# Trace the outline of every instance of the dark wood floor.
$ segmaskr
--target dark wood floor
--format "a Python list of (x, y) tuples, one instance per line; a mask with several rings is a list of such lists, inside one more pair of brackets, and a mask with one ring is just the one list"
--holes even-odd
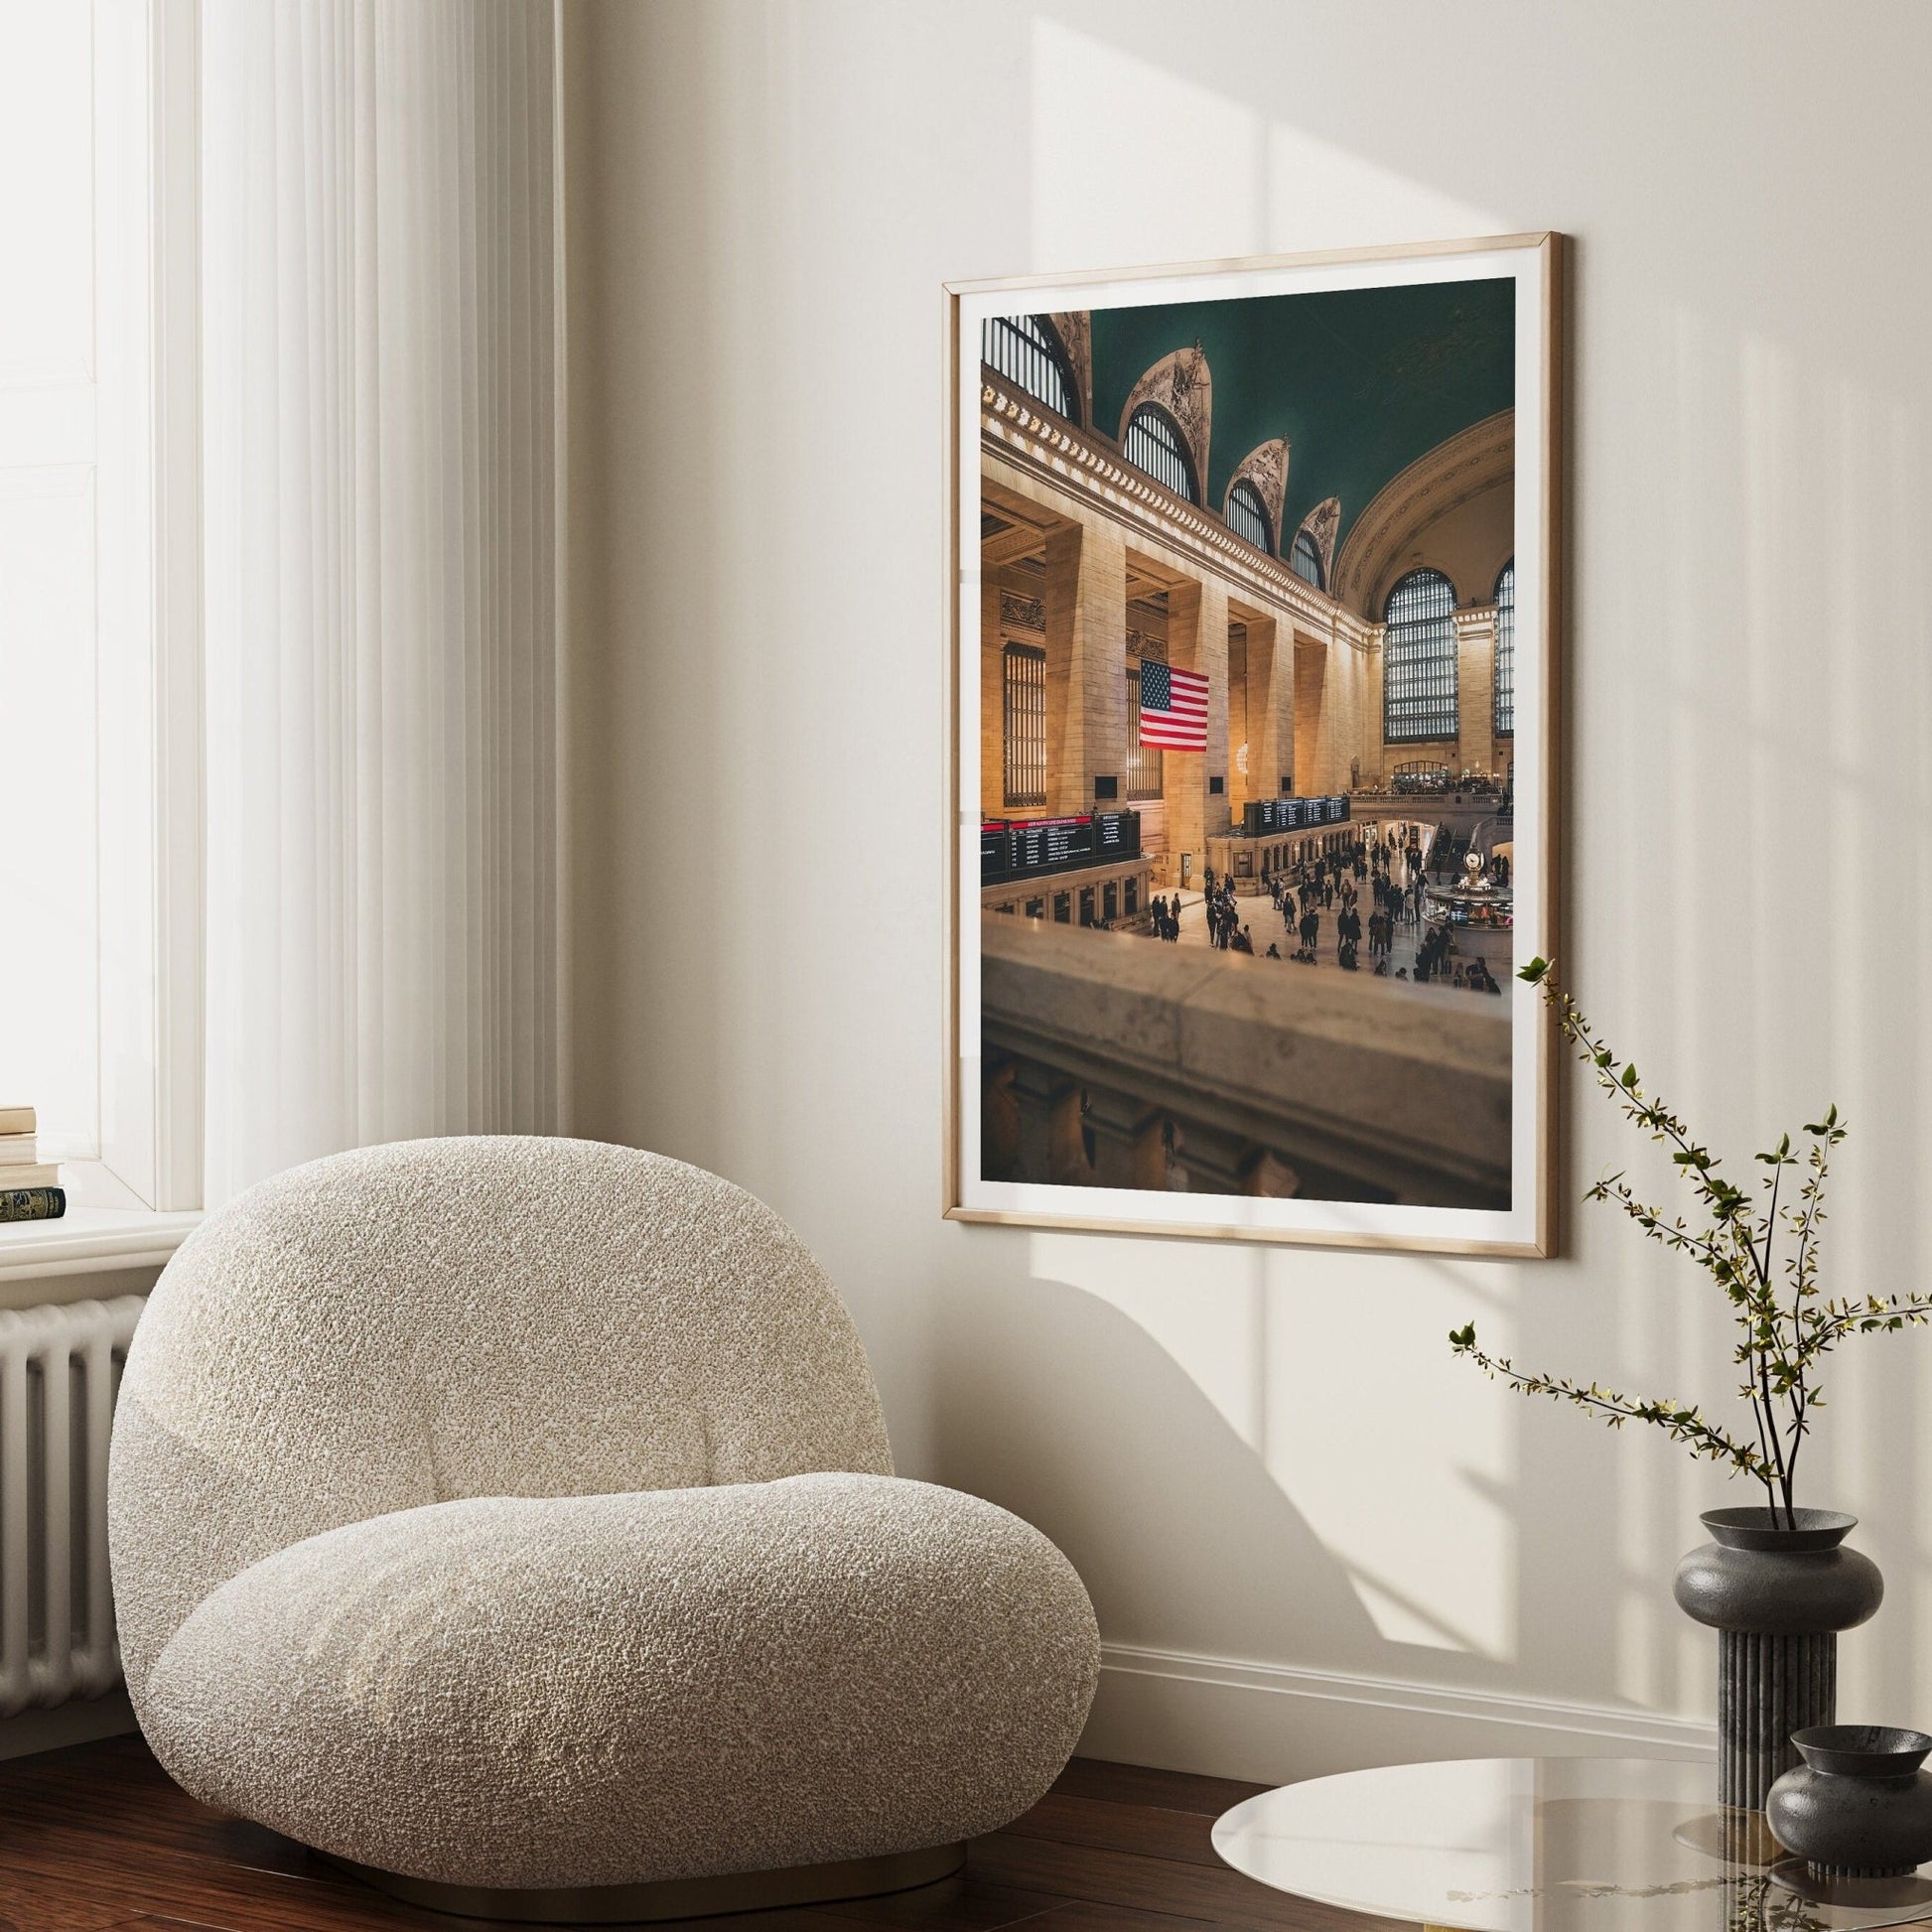
[[(330, 1869), (276, 1835), (196, 1804), (171, 1783), (139, 1740), (129, 1736), (0, 1764), (0, 1932), (354, 1932), (369, 1928), (480, 1929), (486, 1921), (450, 1918), (401, 1906)], [(1233, 1872), (1214, 1857), (1208, 1837), (1214, 1816), (1260, 1787), (1077, 1759), (1042, 1802), (1012, 1827), (973, 1844), (965, 1872), (938, 1884), (879, 1899), (692, 1922), (710, 1932), (992, 1932), (1027, 1921), (1027, 1932), (1198, 1932), (1210, 1925), (1250, 1932), (1369, 1932), (1385, 1923), (1296, 1901)]]

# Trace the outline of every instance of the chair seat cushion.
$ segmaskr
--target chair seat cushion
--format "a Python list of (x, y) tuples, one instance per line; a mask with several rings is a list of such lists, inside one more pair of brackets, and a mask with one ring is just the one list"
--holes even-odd
[(519, 1888), (629, 1883), (852, 1859), (945, 1843), (997, 1828), (1035, 1802), (1071, 1752), (1095, 1686), (1098, 1632), (1077, 1575), (1043, 1536), (997, 1506), (939, 1487), (886, 1476), (815, 1473), (757, 1483), (560, 1499), (477, 1498), (401, 1510), (297, 1542), (231, 1579), (191, 1613), (156, 1660), (143, 1697), (143, 1726), (166, 1767), (193, 1793), (338, 1857), (444, 1883)]

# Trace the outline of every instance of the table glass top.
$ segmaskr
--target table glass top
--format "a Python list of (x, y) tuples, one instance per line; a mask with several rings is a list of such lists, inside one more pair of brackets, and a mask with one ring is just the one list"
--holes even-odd
[(1316, 1779), (1261, 1794), (1221, 1816), (1213, 1830), (1214, 1849), (1234, 1868), (1286, 1892), (1355, 1910), (1462, 1932), (1855, 1932), (1932, 1920), (1932, 1864), (1907, 1879), (1816, 1882), (1770, 1839), (1760, 1814), (1723, 1810), (1716, 1802), (1716, 1767), (1683, 1761), (1582, 1758), (1461, 1760), (1390, 1767)]

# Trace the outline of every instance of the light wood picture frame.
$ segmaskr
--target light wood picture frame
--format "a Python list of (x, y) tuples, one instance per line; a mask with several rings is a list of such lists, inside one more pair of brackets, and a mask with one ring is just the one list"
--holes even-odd
[(969, 1222), (1526, 1257), (1555, 1251), (1556, 1039), (1547, 1009), (1513, 969), (1557, 950), (1565, 238), (1539, 234), (945, 286), (948, 697), (945, 1214)]

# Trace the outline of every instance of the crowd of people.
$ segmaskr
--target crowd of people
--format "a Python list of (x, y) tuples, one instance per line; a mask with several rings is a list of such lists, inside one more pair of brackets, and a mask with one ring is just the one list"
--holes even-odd
[[(1467, 844), (1437, 837), (1426, 854), (1420, 832), (1410, 828), (1403, 839), (1393, 834), (1364, 838), (1284, 871), (1261, 870), (1260, 883), (1284, 924), (1282, 941), (1269, 941), (1264, 957), (1312, 965), (1320, 959), (1325, 915), (1332, 913), (1334, 958), (1343, 971), (1363, 971), (1362, 946), (1366, 941), (1368, 969), (1374, 976), (1411, 980), (1410, 968), (1392, 964), (1398, 925), (1417, 929), (1413, 981), (1498, 995), (1502, 990), (1483, 960), (1455, 958), (1454, 930), (1449, 921), (1427, 919), (1427, 878), (1455, 866)], [(1202, 909), (1210, 944), (1216, 949), (1255, 954), (1251, 925), (1241, 918), (1233, 878), (1204, 872)], [(1174, 943), (1180, 936), (1181, 897), (1177, 892), (1171, 899), (1157, 895), (1149, 904), (1151, 927), (1156, 937)], [(1486, 875), (1504, 884), (1503, 860), (1491, 860)]]
[(1203, 906), (1211, 944), (1218, 949), (1252, 953), (1254, 949), (1250, 932), (1240, 919), (1232, 877), (1224, 877), (1218, 881), (1211, 866), (1205, 873)]
[(1177, 942), (1180, 934), (1180, 897), (1177, 892), (1171, 902), (1163, 897), (1157, 895), (1149, 901), (1149, 914), (1154, 936), (1166, 942)]
[[(1419, 834), (1411, 831), (1406, 844), (1391, 834), (1365, 839), (1301, 864), (1291, 872), (1262, 873), (1261, 883), (1283, 919), (1285, 934), (1298, 942), (1291, 956), (1302, 963), (1315, 963), (1320, 945), (1323, 913), (1334, 910), (1336, 959), (1344, 970), (1360, 971), (1360, 948), (1366, 935), (1373, 970), (1385, 973), (1398, 921), (1420, 922), (1423, 915), (1423, 852)], [(1360, 907), (1365, 894), (1371, 908), (1365, 922)]]

